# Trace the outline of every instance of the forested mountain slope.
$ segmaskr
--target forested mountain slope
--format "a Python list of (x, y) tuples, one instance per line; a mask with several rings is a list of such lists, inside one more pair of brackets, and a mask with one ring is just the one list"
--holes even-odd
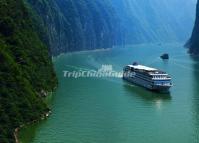
[(45, 26), (50, 40), (50, 48), (53, 55), (59, 55), (57, 54), (73, 51), (84, 50), (88, 50), (100, 48), (110, 48), (114, 45), (120, 44), (121, 43), (119, 38), (121, 34), (119, 34), (120, 30), (119, 21), (118, 21), (114, 11), (110, 4), (105, 0), (77, 0), (79, 1), (73, 0), (47, 0), (49, 1), (43, 0), (38, 1), (32, 0), (28, 0), (29, 4), (38, 15), (43, 22), (42, 24)]
[(115, 45), (135, 44), (161, 42), (185, 42), (191, 34), (194, 22), (194, 18), (195, 12), (194, 8), (196, 3), (196, 0), (154, 0), (77, 0), (42, 0), (38, 1), (32, 0), (28, 0), (29, 4), (38, 16), (43, 22), (43, 24), (46, 28), (49, 38), (50, 48), (53, 55), (57, 55), (61, 53), (65, 52), (103, 48), (110, 48)]
[[(14, 142), (13, 130), (21, 124), (40, 118), (39, 117), (44, 113), (49, 110), (47, 106), (43, 101), (41, 96), (46, 94), (47, 91), (51, 91), (56, 86), (57, 82), (54, 72), (51, 57), (64, 53), (73, 51), (88, 50), (103, 48), (110, 48), (116, 45), (159, 42), (173, 42), (186, 40), (190, 33), (194, 20), (194, 9), (196, 0), (113, 0), (0, 0), (0, 91), (0, 143)], [(191, 41), (191, 51), (197, 51), (198, 39), (198, 17), (196, 23)]]
[(0, 143), (10, 143), (15, 142), (13, 134), (14, 129), (20, 125), (36, 119), (39, 119), (41, 115), (49, 110), (47, 106), (44, 102), (41, 96), (45, 94), (48, 91), (52, 91), (55, 86), (56, 86), (57, 82), (52, 65), (51, 59), (46, 45), (41, 39), (39, 35), (39, 29), (36, 30), (36, 28), (31, 19), (30, 13), (26, 7), (22, 0), (1, 0), (0, 3)]

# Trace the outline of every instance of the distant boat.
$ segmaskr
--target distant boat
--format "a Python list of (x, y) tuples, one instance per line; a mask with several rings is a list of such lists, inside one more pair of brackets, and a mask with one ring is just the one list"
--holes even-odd
[(131, 65), (129, 65), (124, 68), (123, 75), (123, 79), (129, 82), (146, 88), (150, 90), (162, 92), (168, 92), (169, 90), (172, 86), (171, 78), (167, 73), (157, 69), (141, 65), (138, 64), (138, 63), (134, 63)]
[(163, 58), (161, 59), (167, 59), (168, 61), (169, 57), (169, 54), (165, 53), (159, 57)]

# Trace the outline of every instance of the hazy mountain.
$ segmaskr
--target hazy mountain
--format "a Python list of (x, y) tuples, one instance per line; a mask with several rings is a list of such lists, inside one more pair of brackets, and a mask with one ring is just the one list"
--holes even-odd
[(46, 28), (49, 38), (50, 48), (53, 55), (56, 55), (65, 52), (82, 50), (86, 50), (100, 48), (109, 48), (113, 45), (119, 43), (116, 36), (120, 35), (119, 32), (118, 20), (114, 11), (110, 4), (105, 1), (107, 0), (81, 0), (75, 1), (77, 0), (47, 0), (49, 1), (43, 0), (38, 1), (32, 0), (28, 0), (29, 3), (32, 8), (42, 20), (43, 24)]
[(52, 55), (56, 55), (65, 52), (101, 48), (110, 48), (115, 45), (160, 42), (168, 42), (185, 41), (191, 35), (190, 31), (192, 30), (194, 22), (196, 0), (145, 0), (91, 0), (77, 0), (79, 1), (71, 0), (39, 0), (41, 1), (28, 0), (33, 9), (43, 21), (43, 25), (46, 27), (49, 38)]
[[(195, 13), (194, 9), (196, 2), (195, 0), (26, 0), (1, 0), (0, 3), (0, 93), (0, 143), (10, 143), (15, 142), (13, 134), (14, 129), (20, 125), (34, 120), (40, 118), (42, 114), (49, 110), (43, 100), (42, 95), (46, 95), (47, 91), (51, 91), (55, 87), (57, 83), (52, 64), (51, 56), (73, 51), (90, 50), (100, 48), (110, 48), (115, 45), (158, 42), (168, 42), (185, 41), (190, 36), (190, 32), (193, 26)], [(191, 48), (191, 52), (198, 53), (198, 32), (199, 28), (198, 13), (197, 14), (196, 23), (190, 44)]]
[(194, 20), (195, 14), (195, 9), (196, 0), (188, 0), (190, 1), (184, 0), (109, 0), (112, 4), (122, 24), (123, 32), (125, 36), (125, 43), (129, 44), (151, 42), (168, 42), (185, 41), (190, 36), (191, 32), (190, 32), (193, 27)]
[(199, 2), (197, 3), (196, 18), (195, 24), (192, 35), (188, 43), (188, 45), (190, 49), (190, 53), (193, 54), (199, 54)]

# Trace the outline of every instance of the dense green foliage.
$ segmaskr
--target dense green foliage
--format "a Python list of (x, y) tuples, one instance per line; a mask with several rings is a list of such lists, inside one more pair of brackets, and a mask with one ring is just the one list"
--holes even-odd
[(191, 54), (195, 54), (198, 55), (199, 53), (199, 2), (198, 0), (196, 14), (196, 18), (195, 25), (193, 31), (192, 36), (189, 42), (188, 43), (189, 49), (190, 47), (190, 52)]
[[(21, 124), (40, 118), (41, 114), (49, 110), (47, 106), (43, 101), (42, 97), (47, 91), (51, 91), (56, 86), (57, 82), (52, 66), (50, 56), (59, 54), (65, 52), (101, 48), (110, 48), (114, 45), (127, 44), (133, 44), (141, 42), (158, 42), (165, 39), (183, 39), (187, 35), (180, 37), (182, 28), (189, 27), (190, 23), (184, 26), (183, 21), (191, 21), (191, 19), (182, 19), (184, 13), (180, 13), (177, 17), (173, 16), (175, 8), (171, 10), (169, 6), (164, 5), (158, 0), (154, 0), (149, 2), (139, 0), (138, 2), (127, 0), (39, 0), (0, 0), (0, 143), (14, 142), (13, 130)], [(199, 13), (197, 13), (196, 25), (194, 29), (193, 35), (190, 41), (191, 52), (199, 53), (198, 47)], [(170, 14), (169, 18), (158, 19), (165, 16), (165, 12), (167, 16), (169, 11)], [(143, 9), (139, 8), (142, 6), (146, 8)], [(173, 3), (178, 7), (180, 5)]]
[(48, 51), (47, 47), (44, 43), (43, 38), (40, 36), (43, 30), (38, 28), (32, 21), (33, 16), (22, 0), (1, 0), (0, 3), (0, 143), (11, 143), (15, 141), (13, 134), (14, 129), (20, 125), (39, 118), (42, 114), (49, 110), (46, 104), (43, 102), (42, 95), (44, 92), (51, 91), (56, 85), (56, 78), (52, 66), (51, 60)]

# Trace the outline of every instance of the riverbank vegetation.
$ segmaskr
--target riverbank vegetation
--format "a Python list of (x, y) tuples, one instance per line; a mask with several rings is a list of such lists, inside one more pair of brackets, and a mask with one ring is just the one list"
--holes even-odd
[(1, 0), (0, 3), (0, 71), (0, 143), (10, 143), (15, 142), (13, 133), (16, 128), (23, 124), (39, 118), (45, 113), (49, 110), (47, 106), (44, 102), (42, 98), (48, 91), (52, 91), (55, 86), (56, 86), (57, 82), (50, 56), (48, 53), (47, 43), (40, 35), (44, 30), (38, 28), (32, 21), (33, 13), (27, 8), (25, 3), (21, 0)]

